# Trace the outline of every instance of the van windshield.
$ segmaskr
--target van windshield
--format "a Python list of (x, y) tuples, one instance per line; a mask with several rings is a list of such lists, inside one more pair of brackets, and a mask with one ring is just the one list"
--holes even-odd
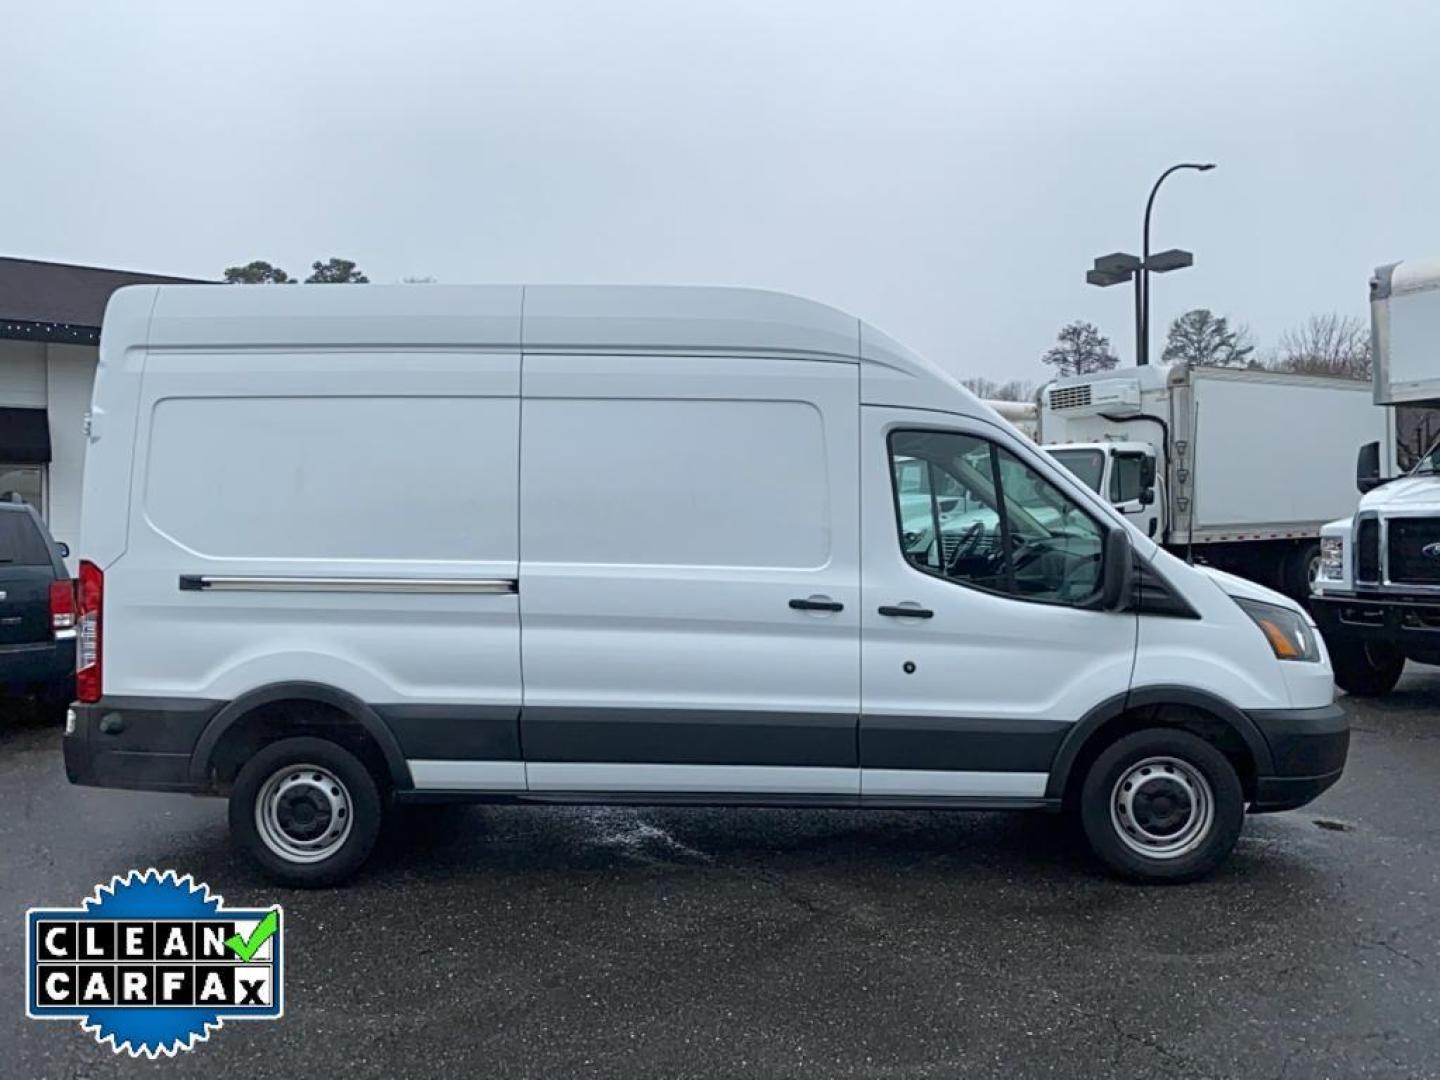
[(1049, 449), (1050, 455), (1093, 491), (1099, 494), (1104, 468), (1104, 453), (1097, 449), (1080, 449)]

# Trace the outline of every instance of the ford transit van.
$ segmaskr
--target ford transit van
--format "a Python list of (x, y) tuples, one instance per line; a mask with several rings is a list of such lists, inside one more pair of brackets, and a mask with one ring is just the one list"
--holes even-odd
[(636, 287), (141, 287), (118, 290), (106, 311), (88, 435), (78, 589), (77, 696), (63, 746), (74, 783), (228, 796), (233, 836), (272, 876), (297, 885), (339, 883), (365, 862), (388, 807), (409, 800), (1068, 811), (1078, 816), (1099, 859), (1131, 879), (1178, 882), (1210, 872), (1232, 850), (1246, 813), (1299, 807), (1339, 778), (1349, 742), (1323, 643), (1301, 607), (1255, 584), (1174, 559), (944, 372), (858, 319), (796, 297), (743, 289)]

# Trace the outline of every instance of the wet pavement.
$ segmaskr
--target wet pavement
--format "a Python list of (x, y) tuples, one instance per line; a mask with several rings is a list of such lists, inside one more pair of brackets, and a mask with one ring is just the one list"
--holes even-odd
[[(0, 711), (0, 924), (0, 1076), (69, 1078), (172, 1074), (254, 1078), (304, 1076), (925, 1077), (1238, 1076), (1274, 1078), (1440, 1076), (1440, 823), (1440, 669), (1420, 669), (1380, 703), (1347, 701), (1354, 728), (1350, 765), (1342, 782), (1307, 809), (1249, 820), (1235, 856), (1211, 881), (1177, 888), (1139, 888), (1107, 879), (1057, 819), (1026, 814), (441, 807), (409, 809), (392, 826), (361, 879), (343, 890), (304, 893), (272, 887), (229, 847), (221, 801), (71, 788), (62, 777), (58, 729)], [(69, 1021), (27, 1021), (23, 1004), (23, 912), (28, 905), (73, 906), (110, 874), (153, 865), (192, 873), (233, 905), (286, 905), (286, 1016), (276, 1023), (229, 1024), (189, 1055), (157, 1063), (117, 1057)]]

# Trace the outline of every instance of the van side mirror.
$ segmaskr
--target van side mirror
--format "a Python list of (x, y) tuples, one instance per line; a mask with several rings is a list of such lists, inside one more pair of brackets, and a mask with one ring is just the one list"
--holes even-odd
[(1103, 544), (1103, 579), (1099, 606), (1105, 611), (1120, 611), (1130, 603), (1134, 577), (1133, 552), (1128, 531), (1121, 527), (1115, 527), (1106, 532)]
[(1361, 494), (1368, 492), (1381, 485), (1380, 470), (1380, 445), (1377, 440), (1361, 446), (1358, 452), (1356, 470), (1356, 486)]
[(1144, 487), (1141, 493), (1139, 500), (1142, 507), (1147, 507), (1153, 504), (1155, 500), (1155, 490), (1153, 485)]
[(71, 550), (68, 544), (62, 541), (56, 541), (56, 547), (61, 558), (70, 558)]
[(1141, 459), (1140, 480), (1142, 489), (1151, 489), (1150, 501), (1153, 501), (1153, 490), (1156, 480), (1156, 460), (1151, 454), (1144, 454)]

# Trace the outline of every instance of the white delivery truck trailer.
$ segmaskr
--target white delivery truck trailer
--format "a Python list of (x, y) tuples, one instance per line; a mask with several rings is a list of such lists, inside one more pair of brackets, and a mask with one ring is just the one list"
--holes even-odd
[(1361, 443), (1355, 477), (1362, 496), (1356, 513), (1323, 527), (1322, 560), (1311, 607), (1333, 653), (1337, 684), (1353, 694), (1382, 695), (1395, 686), (1407, 660), (1440, 664), (1440, 437), (1440, 258), (1397, 263), (1379, 268), (1370, 282), (1375, 403), (1394, 418), (1400, 434), (1400, 472), (1382, 457), (1383, 444)]
[(988, 399), (983, 402), (990, 407), (1032, 441), (1037, 439), (1038, 427), (1038, 408), (1035, 402)]
[(1058, 379), (1041, 390), (1038, 440), (1060, 461), (1149, 535), (1176, 553), (1281, 590), (1299, 600), (1308, 597), (1318, 564), (1321, 525), (1355, 503), (1349, 474), (1355, 446), (1370, 442), (1393, 448), (1389, 412), (1373, 406), (1369, 385), (1351, 380), (1246, 369), (1151, 366)]

